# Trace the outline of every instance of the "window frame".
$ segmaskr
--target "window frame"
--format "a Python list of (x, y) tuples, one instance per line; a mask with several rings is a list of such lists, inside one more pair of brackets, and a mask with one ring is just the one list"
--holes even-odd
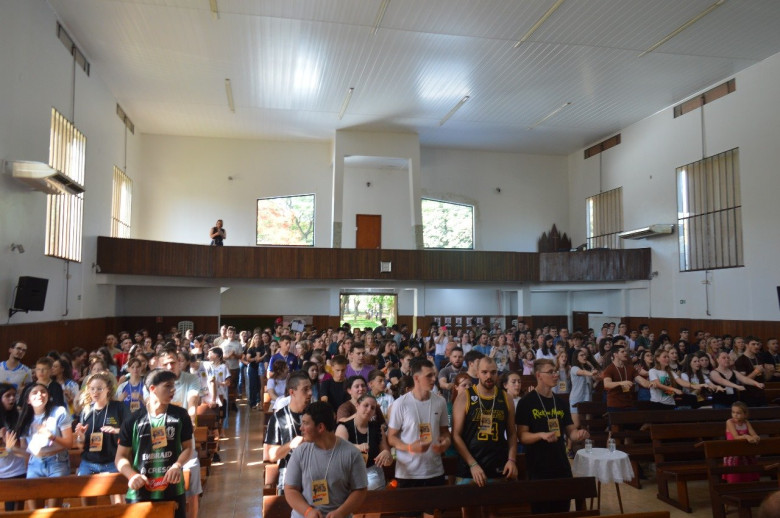
[[(273, 247), (277, 246), (294, 247), (306, 247), (311, 248), (315, 246), (316, 226), (316, 193), (307, 193), (305, 194), (283, 195), (276, 196), (258, 197), (255, 202), (256, 212), (255, 233), (256, 231), (256, 246), (262, 246)], [(305, 198), (310, 196), (312, 200), (312, 213), (311, 244), (296, 244), (274, 243), (260, 243), (258, 230), (260, 225), (260, 202), (264, 200), (286, 199), (295, 198)]]
[[(471, 204), (427, 197), (421, 197), (421, 222), (423, 237), (423, 249), (428, 250), (475, 250), (476, 235), (475, 206)], [(463, 207), (467, 207), (471, 209), (471, 247), (430, 247), (425, 245), (425, 220), (423, 215), (422, 204), (427, 201), (443, 204), (454, 205)]]
[(132, 195), (133, 181), (122, 169), (115, 165), (113, 171), (112, 205), (111, 224), (111, 237), (120, 238), (131, 238), (132, 204)]
[[(624, 231), (622, 186), (586, 197), (586, 248), (590, 250), (602, 248), (623, 249), (623, 241), (618, 235)], [(607, 230), (597, 234), (593, 234), (593, 217), (595, 213), (601, 221), (597, 223), (600, 229)], [(614, 209), (616, 204), (619, 212), (616, 216), (610, 212)], [(599, 201), (599, 206), (595, 207), (596, 201)]]

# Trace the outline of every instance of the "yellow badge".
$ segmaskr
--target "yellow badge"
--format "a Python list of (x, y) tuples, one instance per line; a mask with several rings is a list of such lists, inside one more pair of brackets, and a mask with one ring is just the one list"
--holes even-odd
[(563, 392), (565, 393), (567, 389), (566, 382), (565, 380), (562, 380), (558, 382), (558, 390), (559, 392)]
[(328, 487), (326, 479), (312, 480), (312, 506), (329, 505), (329, 500)]
[(430, 423), (420, 423), (419, 428), (419, 432), (420, 442), (424, 444), (432, 442), (432, 429)]
[(0, 446), (0, 458), (8, 457), (9, 453), (5, 447)]
[(487, 434), (491, 433), (492, 429), (492, 413), (490, 414), (480, 416), (479, 431), (481, 433)]
[(103, 432), (94, 432), (90, 435), (89, 446), (89, 452), (99, 452), (102, 450), (103, 442)]
[(164, 425), (159, 427), (152, 427), (151, 430), (152, 448), (157, 449), (162, 448), (167, 446), (167, 439)]
[(557, 418), (552, 418), (548, 419), (548, 430), (551, 432), (555, 432), (556, 437), (561, 437), (560, 427), (559, 422)]
[(130, 410), (131, 412), (135, 412), (139, 410), (141, 406), (140, 401), (135, 400), (130, 402)]

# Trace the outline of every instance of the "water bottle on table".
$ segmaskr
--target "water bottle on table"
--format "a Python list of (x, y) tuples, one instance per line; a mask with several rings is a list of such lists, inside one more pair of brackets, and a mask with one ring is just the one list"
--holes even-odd
[(614, 439), (613, 438), (609, 438), (607, 442), (607, 447), (610, 453), (614, 453), (616, 449), (616, 443)]
[(584, 443), (584, 446), (586, 453), (590, 453), (592, 452), (593, 444), (591, 439), (586, 439)]

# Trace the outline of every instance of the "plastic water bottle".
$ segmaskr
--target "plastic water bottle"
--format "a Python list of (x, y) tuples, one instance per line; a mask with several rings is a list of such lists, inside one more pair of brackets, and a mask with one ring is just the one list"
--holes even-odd
[(586, 439), (584, 443), (584, 445), (586, 453), (591, 453), (592, 451), (593, 444), (591, 439)]
[(614, 453), (616, 449), (616, 443), (614, 439), (613, 438), (609, 438), (611, 439), (608, 439), (607, 446), (610, 453)]

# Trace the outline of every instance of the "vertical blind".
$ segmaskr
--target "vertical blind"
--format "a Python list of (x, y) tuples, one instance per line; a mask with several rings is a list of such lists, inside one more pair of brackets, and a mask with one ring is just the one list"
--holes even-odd
[(622, 242), (617, 235), (623, 231), (622, 186), (590, 197), (586, 199), (587, 222), (587, 249), (600, 248), (606, 248), (615, 249), (622, 248)]
[(130, 238), (131, 222), (132, 188), (132, 180), (127, 176), (123, 170), (118, 167), (114, 166), (111, 227), (111, 237), (126, 238)]
[(678, 215), (680, 271), (690, 271), (744, 266), (742, 239), (741, 203), (739, 164), (739, 147), (677, 168)]
[[(73, 261), (81, 261), (82, 250), (83, 194), (58, 194), (56, 195), (47, 195), (47, 205), (45, 251), (46, 255)], [(49, 166), (72, 179), (80, 185), (84, 184), (85, 172), (86, 138), (76, 127), (54, 108), (52, 107), (49, 156)]]

